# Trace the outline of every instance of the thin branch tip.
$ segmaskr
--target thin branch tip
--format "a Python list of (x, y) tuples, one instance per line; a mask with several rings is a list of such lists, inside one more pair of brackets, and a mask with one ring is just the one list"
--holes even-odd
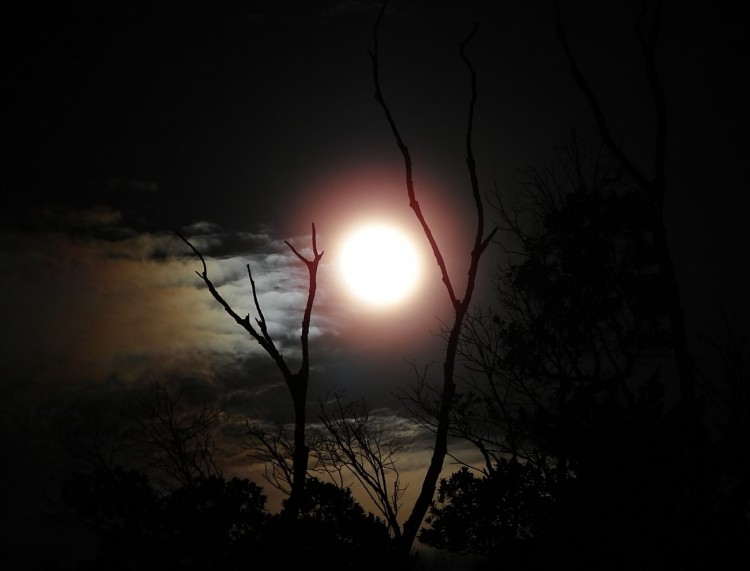
[(473, 27), (471, 31), (468, 35), (459, 45), (460, 45), (460, 49), (463, 50), (468, 44), (477, 32), (479, 28), (479, 23), (480, 22), (476, 21), (473, 26)]

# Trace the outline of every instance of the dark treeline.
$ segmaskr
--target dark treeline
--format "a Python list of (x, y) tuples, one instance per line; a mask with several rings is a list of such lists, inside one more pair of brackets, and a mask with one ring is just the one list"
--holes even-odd
[(696, 375), (701, 381), (694, 402), (687, 403), (681, 391), (663, 285), (653, 239), (648, 200), (604, 147), (575, 141), (559, 149), (554, 163), (544, 168), (527, 170), (513, 206), (497, 202), (505, 230), (505, 256), (495, 274), (496, 305), (478, 310), (466, 331), (463, 355), (470, 373), (455, 406), (453, 435), (474, 443), (486, 462), (483, 467), (465, 467), (443, 481), (421, 539), (429, 545), (461, 553), (482, 554), (487, 562), (475, 568), (544, 569), (653, 569), (676, 565), (686, 568), (738, 568), (746, 564), (750, 539), (747, 514), (750, 460), (747, 346), (739, 344), (731, 329), (716, 334), (734, 340), (728, 345), (712, 338), (714, 357), (696, 363)]
[[(78, 520), (98, 532), (97, 541), (89, 554), (71, 568), (79, 571), (140, 569), (145, 570), (235, 570), (253, 568), (293, 569), (300, 565), (331, 565), (345, 569), (386, 569), (392, 567), (394, 560), (387, 529), (377, 518), (365, 512), (352, 497), (350, 491), (313, 478), (308, 479), (305, 500), (296, 518), (288, 518), (284, 511), (274, 515), (266, 509), (266, 497), (261, 487), (248, 480), (215, 476), (202, 477), (185, 486), (160, 495), (143, 472), (117, 467), (111, 470), (100, 469), (69, 479), (63, 487), (63, 498)], [(54, 562), (43, 569), (59, 568)]]

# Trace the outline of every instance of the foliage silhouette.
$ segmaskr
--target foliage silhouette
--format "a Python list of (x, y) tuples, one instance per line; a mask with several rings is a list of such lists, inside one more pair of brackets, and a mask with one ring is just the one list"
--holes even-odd
[(261, 487), (247, 480), (235, 478), (228, 480), (215, 476), (195, 480), (191, 485), (177, 488), (160, 496), (143, 473), (118, 467), (110, 471), (100, 470), (76, 476), (65, 482), (63, 498), (79, 521), (100, 534), (101, 541), (94, 557), (78, 565), (75, 569), (148, 569), (174, 570), (246, 569), (248, 565), (288, 568), (299, 565), (334, 565), (340, 568), (374, 570), (392, 568), (396, 559), (394, 545), (383, 522), (368, 513), (354, 500), (350, 490), (312, 478), (308, 479), (307, 494), (295, 520), (283, 514), (271, 514), (266, 509), (266, 497)]
[[(464, 470), (442, 482), (421, 540), (433, 546), (461, 552), (460, 527), (466, 527), (472, 550), (485, 554), (485, 568), (492, 568), (500, 558), (508, 568), (549, 567), (585, 569), (654, 569), (674, 564), (714, 566), (718, 560), (728, 565), (747, 543), (746, 522), (739, 524), (724, 507), (720, 485), (722, 474), (709, 431), (693, 426), (692, 451), (704, 461), (697, 464), (684, 453), (684, 418), (681, 399), (675, 397), (663, 373), (672, 363), (651, 231), (640, 195), (602, 149), (588, 156), (578, 141), (563, 150), (558, 170), (530, 171), (518, 208), (498, 207), (514, 246), (497, 275), (499, 312), (482, 311), (472, 316), (461, 352), (475, 374), (454, 406), (454, 434), (475, 443), (486, 461), (480, 478)], [(506, 482), (513, 466), (526, 482), (513, 495)], [(520, 490), (532, 490), (532, 496), (523, 496)]]
[(646, 211), (651, 233), (662, 293), (660, 301), (669, 323), (669, 329), (675, 364), (678, 372), (682, 409), (685, 424), (683, 445), (685, 453), (696, 458), (691, 449), (691, 442), (697, 435), (700, 411), (696, 399), (696, 379), (694, 358), (688, 340), (686, 321), (678, 279), (667, 238), (667, 230), (664, 219), (665, 199), (667, 191), (667, 145), (669, 128), (667, 99), (663, 88), (656, 57), (661, 38), (663, 1), (657, 0), (652, 2), (645, 2), (634, 24), (635, 35), (640, 45), (646, 83), (653, 107), (654, 116), (651, 164), (651, 173), (637, 166), (635, 161), (616, 141), (608, 124), (605, 112), (589, 81), (580, 68), (569, 43), (558, 3), (556, 20), (558, 37), (569, 65), (572, 77), (586, 99), (603, 143), (646, 200)]
[(164, 496), (159, 495), (143, 473), (118, 467), (111, 471), (100, 470), (76, 476), (67, 481), (63, 489), (63, 499), (85, 525), (100, 534), (101, 540), (94, 558), (80, 564), (78, 569), (239, 569), (244, 567), (247, 547), (256, 541), (269, 516), (265, 510), (266, 497), (259, 486), (247, 480), (234, 479), (228, 480), (215, 476), (196, 480), (191, 486), (179, 488)]
[[(367, 570), (392, 569), (401, 559), (389, 534), (387, 526), (379, 519), (367, 513), (354, 499), (350, 490), (328, 482), (323, 482), (314, 477), (308, 477), (305, 496), (296, 519), (286, 518), (282, 513), (272, 517), (262, 536), (263, 557), (259, 560), (284, 569), (299, 565), (311, 566), (323, 565), (346, 569), (363, 569)], [(255, 553), (252, 559), (257, 560), (259, 554)]]
[(420, 532), (420, 540), (426, 544), (453, 552), (486, 555), (503, 553), (504, 558), (519, 558), (519, 551), (536, 549), (548, 521), (552, 502), (548, 477), (531, 463), (522, 463), (516, 460), (501, 459), (491, 472), (481, 478), (464, 466), (441, 483), (439, 492), (426, 522), (429, 526)]

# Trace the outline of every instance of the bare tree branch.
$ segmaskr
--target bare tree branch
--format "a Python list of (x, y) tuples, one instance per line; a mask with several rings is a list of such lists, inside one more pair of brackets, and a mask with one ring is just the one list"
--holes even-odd
[[(571, 74), (587, 100), (604, 143), (623, 168), (641, 189), (650, 202), (651, 224), (661, 277), (664, 284), (666, 311), (671, 326), (675, 359), (679, 374), (681, 398), (686, 412), (686, 420), (691, 426), (697, 413), (695, 399), (696, 376), (693, 356), (688, 345), (685, 318), (675, 268), (667, 240), (664, 222), (664, 205), (666, 190), (666, 149), (668, 125), (666, 100), (656, 67), (656, 53), (662, 17), (662, 0), (645, 3), (636, 21), (635, 27), (641, 46), (646, 76), (656, 114), (656, 126), (653, 144), (653, 178), (649, 177), (640, 170), (615, 142), (610, 133), (602, 107), (578, 65), (568, 42), (557, 3), (557, 26), (558, 36), (571, 68)], [(650, 27), (645, 32), (643, 28), (649, 6), (651, 16)], [(692, 428), (686, 431), (686, 444), (690, 446)]]
[(414, 212), (431, 247), (433, 254), (441, 273), (442, 279), (452, 304), (456, 309), (460, 303), (455, 294), (442, 253), (424, 216), (416, 198), (413, 181), (412, 161), (409, 149), (405, 143), (382, 93), (379, 76), (378, 34), (381, 21), (387, 6), (387, 1), (384, 1), (373, 32), (373, 48), (370, 52), (375, 89), (375, 98), (382, 108), (396, 140), (397, 145), (403, 157), (405, 169), (407, 194), (410, 207)]
[[(318, 251), (315, 225), (312, 224), (312, 245), (313, 255), (311, 259), (305, 257), (287, 241), (284, 241), (292, 251), (307, 267), (309, 279), (308, 294), (301, 325), (301, 343), (302, 360), (298, 372), (292, 372), (268, 331), (266, 320), (261, 308), (249, 264), (247, 268), (251, 286), (254, 304), (258, 314), (256, 321), (260, 332), (250, 323), (249, 314), (242, 319), (223, 298), (208, 276), (206, 263), (202, 254), (184, 237), (178, 232), (177, 234), (201, 260), (203, 272), (195, 272), (204, 282), (214, 298), (235, 321), (255, 339), (271, 357), (282, 374), (292, 399), (294, 414), (294, 444), (292, 450), (292, 473), (290, 479), (288, 514), (292, 517), (296, 517), (304, 490), (306, 474), (308, 469), (309, 449), (306, 442), (306, 402), (309, 379), (309, 330), (317, 283), (317, 269), (324, 252)], [(271, 439), (265, 440), (261, 439), (262, 444), (275, 445), (279, 443)], [(271, 448), (278, 453), (279, 448)]]
[(476, 32), (476, 26), (459, 46), (460, 54), (470, 73), (471, 93), (466, 134), (466, 158), (472, 193), (477, 214), (477, 229), (471, 254), (466, 287), (462, 300), (457, 297), (441, 251), (417, 200), (414, 187), (411, 156), (381, 89), (379, 69), (378, 35), (387, 4), (384, 0), (373, 31), (373, 47), (370, 52), (376, 100), (382, 108), (404, 161), (406, 189), (410, 206), (418, 220), (429, 243), (438, 266), (454, 312), (454, 320), (448, 335), (443, 371), (443, 384), (435, 434), (435, 443), (430, 464), (423, 480), (422, 487), (412, 510), (404, 525), (400, 548), (404, 556), (408, 557), (415, 539), (433, 498), (448, 449), (448, 439), (452, 408), (456, 387), (454, 377), (455, 359), (464, 318), (470, 305), (475, 287), (480, 258), (495, 234), (495, 229), (488, 236), (484, 236), (484, 215), (472, 147), (472, 135), (476, 95), (476, 75), (465, 52), (468, 43)]
[(182, 387), (172, 392), (166, 384), (154, 384), (145, 395), (136, 401), (130, 415), (137, 423), (140, 429), (136, 436), (141, 442), (147, 446), (146, 457), (149, 466), (167, 477), (165, 484), (169, 489), (176, 484), (185, 487), (193, 486), (197, 480), (215, 476), (221, 476), (222, 471), (215, 462), (215, 444), (210, 429), (223, 411), (209, 408), (205, 403), (198, 411), (185, 410), (182, 404), (184, 394)]
[(292, 461), (294, 445), (287, 436), (283, 425), (277, 426), (277, 430), (273, 433), (266, 428), (258, 424), (254, 424), (247, 421), (246, 426), (247, 432), (257, 444), (246, 446), (252, 452), (252, 456), (264, 463), (264, 479), (273, 487), (286, 495), (291, 493), (294, 471)]
[[(323, 439), (320, 461), (321, 469), (327, 473), (341, 476), (339, 471), (341, 467), (346, 468), (362, 486), (364, 490), (383, 517), (393, 537), (400, 538), (401, 533), (398, 515), (402, 496), (406, 489), (401, 483), (396, 465), (396, 453), (399, 447), (390, 441), (384, 441), (382, 431), (376, 427), (364, 401), (343, 405), (340, 394), (335, 394), (332, 399), (321, 400), (321, 413), (319, 417), (327, 430), (328, 438)], [(333, 403), (331, 413), (327, 412), (325, 403), (329, 401)]]

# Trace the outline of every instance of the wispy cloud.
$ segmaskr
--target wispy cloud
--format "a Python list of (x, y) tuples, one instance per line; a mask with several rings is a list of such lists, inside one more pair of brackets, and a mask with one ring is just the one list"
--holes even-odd
[[(46, 209), (41, 218), (45, 220), (46, 230), (34, 233), (10, 232), (0, 235), (0, 260), (7, 269), (0, 277), (4, 322), (12, 325), (12, 332), (0, 350), (11, 371), (10, 377), (42, 382), (54, 378), (57, 384), (82, 378), (103, 380), (115, 373), (122, 378), (136, 380), (155, 371), (183, 370), (182, 361), (194, 366), (195, 355), (229, 362), (237, 355), (261, 355), (261, 348), (223, 312), (194, 271), (200, 269), (200, 262), (174, 232), (140, 232), (126, 224), (121, 213), (108, 207), (88, 209)], [(298, 348), (299, 329), (307, 291), (307, 271), (282, 241), (263, 233), (228, 234), (215, 224), (201, 220), (186, 228), (190, 240), (206, 257), (209, 274), (225, 299), (240, 313), (257, 317), (246, 266), (251, 266), (260, 305), (279, 348), (293, 359)], [(316, 315), (312, 337), (324, 337), (332, 320)]]

